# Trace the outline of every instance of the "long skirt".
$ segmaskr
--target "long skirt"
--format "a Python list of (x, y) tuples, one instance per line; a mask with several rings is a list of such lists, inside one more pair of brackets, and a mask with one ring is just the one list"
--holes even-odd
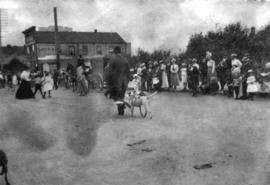
[(31, 85), (29, 81), (22, 80), (22, 81), (16, 93), (16, 99), (29, 99), (34, 98), (34, 93), (32, 92)]
[(162, 73), (162, 83), (161, 88), (169, 88), (169, 85), (167, 73), (164, 71)]
[(259, 92), (260, 86), (260, 84), (256, 82), (257, 83), (248, 84), (247, 91), (249, 93), (254, 93)]
[(207, 82), (210, 84), (211, 77), (216, 76), (216, 72), (213, 73), (212, 70), (212, 68), (208, 68), (207, 73)]
[(181, 82), (183, 83), (187, 83), (187, 73), (181, 73)]
[(171, 73), (171, 85), (174, 86), (178, 86), (179, 84), (179, 78), (178, 73)]

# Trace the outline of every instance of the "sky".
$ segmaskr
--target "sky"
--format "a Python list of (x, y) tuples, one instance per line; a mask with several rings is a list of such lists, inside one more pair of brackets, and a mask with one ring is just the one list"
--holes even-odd
[(205, 33), (210, 30), (221, 28), (230, 23), (240, 22), (249, 27), (254, 26), (258, 29), (261, 29), (270, 22), (270, 0), (259, 1), (251, 0), (0, 0), (0, 8), (6, 8), (8, 11), (8, 28), (4, 35), (3, 44), (20, 45), (24, 45), (24, 38), (22, 31), (33, 25), (37, 27), (45, 27), (54, 24), (53, 11), (53, 7), (57, 7), (58, 15), (58, 25), (72, 27), (74, 31), (93, 31), (94, 29), (105, 32), (118, 32), (127, 42), (131, 42), (133, 52), (140, 48), (150, 51), (157, 49), (169, 49), (176, 53), (185, 50), (191, 35), (195, 33)]

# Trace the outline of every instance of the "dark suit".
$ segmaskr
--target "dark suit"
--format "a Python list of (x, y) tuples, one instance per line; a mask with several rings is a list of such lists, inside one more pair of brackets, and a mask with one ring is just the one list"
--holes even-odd
[(117, 54), (110, 59), (110, 63), (108, 71), (107, 82), (110, 89), (111, 98), (115, 101), (123, 101), (128, 84), (130, 76), (129, 65), (127, 60), (119, 54)]

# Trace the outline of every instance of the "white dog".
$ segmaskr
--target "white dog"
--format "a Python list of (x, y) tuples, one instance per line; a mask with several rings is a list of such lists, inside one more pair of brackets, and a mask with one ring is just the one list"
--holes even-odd
[(144, 118), (148, 115), (151, 120), (152, 118), (152, 114), (150, 110), (150, 101), (151, 97), (152, 97), (158, 93), (156, 92), (155, 92), (149, 95), (142, 93), (137, 94), (136, 91), (129, 91), (126, 95), (125, 99), (125, 103), (131, 110), (131, 114), (132, 118), (134, 114), (134, 109), (135, 107), (139, 108), (141, 116)]

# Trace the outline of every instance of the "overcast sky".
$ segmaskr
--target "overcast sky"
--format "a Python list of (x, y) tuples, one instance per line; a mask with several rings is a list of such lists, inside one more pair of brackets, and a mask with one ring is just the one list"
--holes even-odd
[(176, 52), (185, 49), (189, 38), (194, 33), (204, 32), (212, 30), (230, 23), (239, 21), (248, 26), (254, 26), (259, 29), (269, 23), (270, 19), (270, 2), (266, 0), (262, 2), (250, 0), (0, 0), (0, 7), (8, 9), (8, 31), (5, 35), (4, 44), (20, 45), (24, 45), (24, 39), (22, 31), (33, 25), (39, 27), (53, 25), (53, 6), (58, 7), (58, 24), (61, 25), (71, 27), (76, 31), (92, 31), (97, 28), (100, 31), (117, 32), (127, 41), (132, 43), (133, 52), (138, 47), (146, 49), (150, 51), (159, 48), (171, 49)]

